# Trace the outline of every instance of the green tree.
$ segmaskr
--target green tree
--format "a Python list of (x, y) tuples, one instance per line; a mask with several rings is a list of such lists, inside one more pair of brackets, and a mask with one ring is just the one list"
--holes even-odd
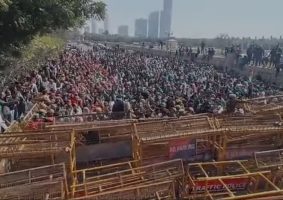
[(17, 51), (21, 46), (29, 43), (36, 35), (48, 33), (58, 29), (69, 29), (83, 24), (85, 20), (91, 17), (95, 17), (99, 19), (103, 19), (105, 15), (106, 4), (100, 1), (86, 0), (0, 0), (0, 53), (11, 53), (15, 55)]
[(9, 0), (0, 0), (0, 12), (3, 11), (7, 11), (7, 8), (8, 10), (10, 3), (11, 5), (11, 1)]

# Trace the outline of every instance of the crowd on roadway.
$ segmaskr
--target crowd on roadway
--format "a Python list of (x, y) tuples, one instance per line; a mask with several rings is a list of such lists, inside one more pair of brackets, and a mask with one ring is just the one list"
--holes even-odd
[(10, 84), (1, 89), (0, 97), (1, 113), (0, 123), (2, 128), (6, 129), (4, 125), (13, 121), (20, 119), (35, 102), (40, 105), (40, 109), (34, 120), (43, 119), (47, 120), (53, 117), (66, 116), (74, 116), (75, 121), (83, 121), (82, 114), (98, 113), (105, 118), (118, 119), (126, 117), (135, 118), (177, 117), (190, 114), (205, 113), (242, 112), (235, 108), (236, 99), (243, 98), (249, 98), (274, 94), (278, 91), (272, 86), (256, 80), (251, 81), (244, 77), (238, 77), (217, 71), (214, 67), (206, 64), (189, 63), (180, 56), (171, 56), (165, 57), (150, 55), (143, 52), (130, 51), (119, 48), (107, 47), (103, 45), (96, 45), (91, 49), (86, 50), (73, 47), (66, 49), (58, 59), (50, 59), (37, 70), (25, 71)]

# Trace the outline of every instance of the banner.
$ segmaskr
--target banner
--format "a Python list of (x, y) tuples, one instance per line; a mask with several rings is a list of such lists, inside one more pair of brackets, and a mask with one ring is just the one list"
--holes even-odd
[(196, 140), (194, 139), (177, 139), (179, 140), (174, 140), (169, 142), (169, 158), (171, 159), (175, 159), (179, 158), (187, 161), (194, 160), (196, 155)]
[[(206, 181), (202, 180), (200, 181), (195, 181), (195, 186), (193, 189), (196, 193), (200, 193), (205, 192), (206, 187), (208, 191), (211, 192), (222, 192), (226, 190), (219, 180), (212, 180)], [(223, 181), (231, 191), (237, 191), (246, 190), (250, 180), (249, 178), (236, 178), (232, 179), (222, 179)]]

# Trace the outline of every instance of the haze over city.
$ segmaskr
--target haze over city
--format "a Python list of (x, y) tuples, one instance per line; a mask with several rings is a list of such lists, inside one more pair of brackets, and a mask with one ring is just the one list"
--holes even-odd
[[(273, 0), (269, 1), (263, 0), (236, 0), (217, 0), (213, 1), (209, 0), (173, 0), (172, 29), (173, 35), (177, 37), (200, 38), (212, 38), (221, 33), (225, 33), (231, 36), (240, 37), (247, 36), (260, 38), (263, 36), (267, 38), (271, 36), (278, 37), (283, 34), (283, 27), (280, 26), (283, 15), (281, 11), (283, 5), (283, 1), (279, 0)], [(154, 11), (160, 11), (163, 7), (163, 0), (104, 0), (107, 4), (107, 9), (110, 14), (109, 27), (111, 33), (117, 33), (117, 30), (120, 25), (129, 25), (129, 35), (134, 36), (134, 29), (135, 19), (140, 18), (148, 18), (149, 14)]]

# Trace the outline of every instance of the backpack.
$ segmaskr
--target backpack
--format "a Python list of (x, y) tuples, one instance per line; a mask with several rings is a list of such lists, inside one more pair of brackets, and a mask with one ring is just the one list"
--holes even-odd
[(113, 106), (112, 111), (113, 112), (124, 112), (125, 110), (125, 105), (123, 101), (121, 100), (116, 100)]

